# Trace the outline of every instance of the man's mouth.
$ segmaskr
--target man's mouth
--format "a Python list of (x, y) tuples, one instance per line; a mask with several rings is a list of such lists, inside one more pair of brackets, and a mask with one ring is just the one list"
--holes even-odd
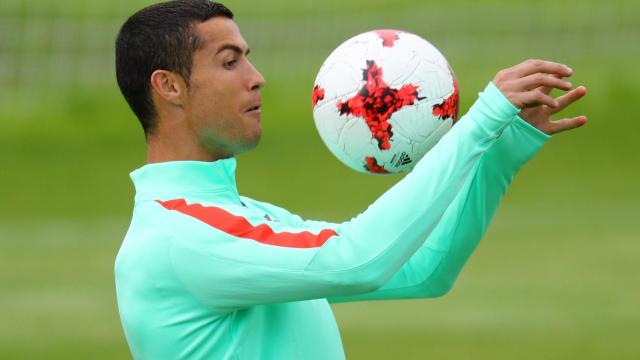
[(260, 111), (261, 107), (261, 104), (257, 104), (247, 109), (245, 112), (249, 112)]

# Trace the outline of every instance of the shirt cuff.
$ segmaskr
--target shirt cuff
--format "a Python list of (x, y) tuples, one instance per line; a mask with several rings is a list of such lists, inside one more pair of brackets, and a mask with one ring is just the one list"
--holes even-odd
[(501, 91), (497, 88), (493, 82), (489, 82), (482, 94), (486, 95), (485, 96), (485, 100), (489, 102), (488, 105), (491, 105), (496, 111), (498, 113), (515, 115), (519, 113), (521, 110), (511, 103)]
[(541, 131), (523, 119), (518, 115), (516, 115), (513, 124), (519, 128), (525, 133), (532, 137), (534, 139), (536, 139), (542, 142), (545, 142), (552, 137), (551, 136)]
[(497, 136), (513, 121), (515, 117), (521, 110), (514, 106), (492, 82), (489, 82), (484, 91), (480, 93), (477, 101), (473, 104), (468, 113), (475, 121), (480, 128), (488, 135)]

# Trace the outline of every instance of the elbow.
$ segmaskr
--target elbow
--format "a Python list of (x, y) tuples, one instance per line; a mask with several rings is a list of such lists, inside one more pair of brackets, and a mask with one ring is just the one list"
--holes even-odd
[(386, 266), (375, 261), (372, 261), (360, 268), (361, 273), (358, 281), (360, 285), (365, 291), (362, 292), (373, 292), (385, 286), (389, 281), (400, 269), (392, 266)]
[(366, 293), (375, 291), (379, 289), (384, 286), (387, 281), (388, 281), (389, 277), (384, 274), (378, 273), (380, 274), (373, 274), (370, 276), (364, 278), (360, 281), (358, 286), (362, 289), (362, 293)]
[(427, 279), (420, 288), (421, 288), (421, 292), (420, 297), (427, 298), (434, 298), (441, 297), (449, 293), (452, 289), (455, 283), (456, 277), (450, 277), (435, 276)]
[(353, 269), (342, 277), (341, 285), (344, 286), (343, 290), (351, 295), (357, 295), (372, 292), (382, 287), (388, 280), (390, 276), (384, 272), (368, 266), (365, 266)]
[(368, 275), (354, 279), (352, 283), (350, 284), (350, 288), (357, 294), (362, 294), (372, 292), (377, 290), (384, 286), (386, 279), (381, 276)]
[(428, 297), (434, 298), (441, 297), (449, 293), (453, 287), (453, 284), (449, 284), (445, 285), (436, 287), (429, 292), (429, 296)]

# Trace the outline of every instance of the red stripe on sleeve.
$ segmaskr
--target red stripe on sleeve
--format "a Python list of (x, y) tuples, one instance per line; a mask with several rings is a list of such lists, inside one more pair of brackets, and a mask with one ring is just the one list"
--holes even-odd
[(165, 208), (169, 210), (173, 210), (197, 219), (211, 226), (228, 234), (241, 238), (254, 240), (263, 244), (293, 248), (312, 248), (321, 247), (330, 237), (338, 235), (333, 229), (323, 229), (318, 234), (314, 234), (308, 231), (304, 231), (299, 233), (283, 232), (275, 232), (266, 224), (261, 224), (254, 226), (247, 220), (243, 217), (232, 214), (221, 208), (213, 206), (204, 206), (200, 204), (187, 204), (184, 199), (176, 199), (167, 201), (155, 200)]

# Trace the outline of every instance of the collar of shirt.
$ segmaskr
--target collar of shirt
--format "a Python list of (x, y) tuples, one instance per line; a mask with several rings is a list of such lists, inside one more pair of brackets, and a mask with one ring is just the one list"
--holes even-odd
[(136, 192), (136, 202), (147, 200), (156, 200), (162, 197), (173, 196), (182, 194), (231, 192), (238, 197), (235, 177), (236, 161), (234, 157), (211, 162), (197, 161), (175, 161), (147, 164), (131, 172), (130, 177), (134, 184)]

